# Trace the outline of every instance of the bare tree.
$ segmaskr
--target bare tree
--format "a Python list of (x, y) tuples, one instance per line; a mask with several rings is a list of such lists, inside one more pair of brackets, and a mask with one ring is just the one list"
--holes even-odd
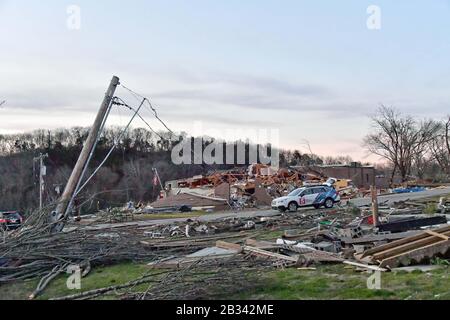
[(450, 175), (450, 116), (448, 116), (446, 120), (437, 124), (439, 127), (438, 135), (437, 133), (434, 138), (429, 143), (429, 148), (431, 152), (432, 157), (439, 165), (445, 173), (445, 174)]
[(374, 132), (365, 137), (364, 144), (368, 151), (385, 159), (392, 164), (393, 168), (391, 179), (391, 185), (396, 172), (398, 171), (402, 178), (403, 183), (407, 180), (407, 176), (411, 174), (412, 163), (419, 157), (423, 157), (428, 147), (429, 142), (434, 139), (440, 127), (436, 122), (429, 120), (418, 123), (415, 119), (408, 115), (404, 115), (394, 108), (382, 105), (378, 110), (377, 114), (372, 117)]
[(323, 163), (322, 159), (313, 152), (310, 142), (308, 140), (304, 139), (303, 141), (302, 139), (302, 145), (308, 150), (309, 154), (307, 154), (308, 158), (308, 165), (312, 165), (321, 164)]

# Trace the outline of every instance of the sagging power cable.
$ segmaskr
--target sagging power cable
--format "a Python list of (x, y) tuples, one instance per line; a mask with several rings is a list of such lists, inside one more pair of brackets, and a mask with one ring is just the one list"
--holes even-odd
[[(162, 136), (154, 129), (151, 126), (143, 117), (139, 112), (137, 115), (146, 125), (149, 129), (151, 131), (161, 139), (164, 140), (168, 140)], [(115, 105), (121, 106), (125, 107), (134, 112), (136, 112), (136, 109), (132, 107), (123, 101), (121, 98), (118, 97), (116, 98), (118, 102), (115, 103)], [(144, 97), (143, 99), (146, 101), (148, 100)]]
[[(140, 103), (138, 109), (134, 108), (125, 102), (124, 100), (117, 96), (112, 99), (111, 106), (114, 105), (126, 107), (134, 113), (132, 117), (127, 125), (122, 131), (112, 147), (104, 159), (100, 164), (81, 186), (78, 186), (71, 201), (72, 202), (82, 191), (95, 176), (108, 160), (114, 151), (118, 146), (121, 140), (130, 127), (135, 118), (139, 117), (152, 132), (162, 140), (162, 142), (171, 143), (174, 133), (162, 119), (160, 118), (156, 109), (147, 97), (143, 96), (128, 88), (122, 84), (120, 84), (123, 88), (132, 94)], [(165, 138), (152, 127), (149, 123), (140, 113), (141, 109), (145, 104), (149, 107), (154, 116), (168, 131), (171, 135), (170, 139)], [(195, 155), (194, 151), (192, 149), (191, 152)], [(104, 122), (106, 122), (106, 118), (105, 116)], [(105, 124), (103, 122), (103, 127)]]
[(174, 135), (174, 133), (166, 124), (163, 120), (161, 120), (156, 109), (148, 98), (130, 89), (122, 84), (120, 84), (124, 89), (128, 91), (135, 96), (141, 98), (145, 99), (146, 102), (151, 111), (154, 115), (157, 120), (173, 135)]
[[(173, 131), (168, 127), (164, 121), (160, 119), (158, 113), (156, 109), (148, 98), (138, 93), (122, 84), (119, 85), (122, 87), (134, 96), (137, 100), (144, 99), (145, 99), (147, 105), (150, 109), (156, 119), (168, 130), (171, 135), (171, 140), (173, 135), (175, 135)], [(201, 165), (205, 171), (208, 168), (216, 170), (210, 165), (208, 165), (204, 163), (201, 164)], [(196, 154), (194, 150), (191, 150), (192, 155), (195, 159), (196, 155)], [(140, 118), (145, 122), (146, 122), (142, 117)], [(162, 139), (167, 140), (167, 139), (162, 138)]]

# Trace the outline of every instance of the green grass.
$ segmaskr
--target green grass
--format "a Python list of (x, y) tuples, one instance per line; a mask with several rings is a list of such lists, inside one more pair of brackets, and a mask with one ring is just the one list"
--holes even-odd
[[(45, 300), (51, 298), (75, 294), (95, 289), (123, 284), (136, 279), (149, 272), (149, 268), (144, 265), (129, 263), (106, 267), (100, 267), (96, 268), (85, 278), (83, 278), (81, 284), (82, 288), (80, 291), (67, 289), (66, 282), (68, 278), (68, 275), (62, 275), (53, 281), (39, 298)], [(32, 281), (15, 283), (0, 286), (0, 300), (21, 300), (28, 299), (28, 297), (36, 288), (38, 280), (34, 280)], [(105, 297), (109, 298), (113, 297)]]
[(367, 288), (367, 279), (370, 275), (366, 273), (359, 273), (342, 265), (333, 266), (322, 266), (314, 271), (299, 270), (295, 268), (278, 271), (268, 272), (262, 279), (257, 289), (252, 292), (241, 293), (233, 298), (246, 300), (247, 299), (307, 300), (334, 300), (373, 299), (377, 300), (390, 299), (402, 300), (407, 299), (424, 299), (428, 300), (439, 299), (445, 300), (450, 299), (450, 273), (448, 268), (427, 273), (416, 272), (412, 273), (382, 273), (382, 290), (371, 290)]
[(274, 242), (278, 239), (279, 239), (284, 235), (284, 231), (276, 230), (272, 231), (269, 231), (258, 234), (255, 237), (256, 240), (262, 240), (269, 241), (269, 240)]
[(428, 214), (432, 215), (437, 213), (438, 211), (438, 207), (436, 203), (427, 203), (425, 208), (423, 212), (426, 214)]
[[(450, 267), (426, 273), (417, 272), (411, 273), (382, 273), (382, 290), (368, 290), (366, 283), (369, 274), (356, 272), (353, 268), (348, 268), (343, 265), (331, 265), (329, 266), (320, 266), (314, 271), (297, 270), (296, 268), (268, 271), (263, 273), (256, 285), (256, 289), (233, 295), (227, 294), (223, 299), (238, 299), (242, 300), (251, 299), (314, 300), (345, 299), (422, 299), (431, 300), (435, 299), (450, 300)], [(68, 275), (63, 275), (54, 280), (38, 299), (46, 299), (74, 294), (95, 289), (122, 284), (138, 278), (150, 270), (146, 265), (130, 263), (126, 263), (113, 266), (95, 268), (86, 278), (82, 279), (82, 291), (68, 291), (66, 284)], [(25, 300), (36, 289), (38, 279), (31, 281), (0, 285), (0, 300)], [(143, 215), (137, 216), (139, 220), (148, 220), (182, 218), (191, 218), (206, 215), (206, 212), (194, 212), (196, 213)], [(279, 238), (283, 235), (284, 231), (270, 231), (257, 234), (256, 238), (260, 240), (273, 240)], [(118, 298), (114, 294), (102, 297), (102, 299), (111, 299)], [(438, 201), (440, 197), (426, 199), (425, 201)], [(146, 289), (148, 285), (143, 285), (139, 290)]]
[[(263, 300), (267, 299), (288, 300), (342, 300), (365, 299), (374, 300), (393, 299), (397, 300), (412, 299), (419, 299), (432, 300), (437, 299), (446, 300), (450, 299), (450, 269), (446, 268), (427, 273), (416, 272), (410, 273), (403, 272), (382, 274), (382, 290), (368, 290), (366, 284), (369, 274), (357, 272), (352, 268), (341, 265), (330, 265), (328, 266), (319, 266), (315, 271), (297, 270), (296, 268), (268, 271), (262, 274), (253, 289), (232, 295), (228, 294), (221, 298), (244, 300), (252, 299)], [(97, 268), (87, 277), (82, 280), (82, 291), (72, 291), (67, 289), (66, 285), (67, 275), (62, 276), (52, 282), (39, 299), (46, 299), (79, 293), (85, 291), (122, 284), (138, 278), (149, 271), (148, 266), (130, 263), (113, 266)], [(0, 286), (0, 299), (27, 299), (37, 285), (37, 280)], [(117, 299), (114, 294), (102, 297), (102, 299)], [(148, 285), (144, 285), (137, 289), (141, 291), (146, 289)]]

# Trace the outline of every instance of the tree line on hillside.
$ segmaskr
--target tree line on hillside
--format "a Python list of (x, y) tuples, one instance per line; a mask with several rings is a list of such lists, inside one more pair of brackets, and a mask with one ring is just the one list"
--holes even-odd
[[(105, 129), (100, 138), (88, 171), (87, 176), (100, 164), (116, 142), (118, 146), (104, 165), (83, 192), (80, 200), (85, 211), (95, 211), (98, 207), (117, 206), (132, 200), (146, 202), (153, 201), (159, 195), (160, 187), (153, 184), (153, 168), (157, 168), (159, 174), (163, 182), (212, 172), (216, 170), (233, 169), (236, 165), (173, 165), (171, 158), (173, 146), (187, 135), (183, 134), (175, 138), (164, 132), (155, 133), (141, 128), (129, 130), (120, 141), (115, 141), (124, 128), (118, 127), (110, 127)], [(40, 154), (47, 154), (44, 196), (45, 203), (54, 203), (59, 197), (70, 175), (89, 132), (88, 128), (75, 127), (70, 129), (38, 130), (28, 133), (0, 135), (0, 210), (29, 210), (37, 207), (39, 203), (39, 173), (38, 164), (32, 160)], [(313, 154), (304, 154), (298, 150), (290, 151), (281, 150), (280, 155), (280, 166), (285, 167), (289, 166), (340, 163), (346, 163), (352, 159), (348, 157), (332, 157), (322, 158)], [(203, 136), (202, 143), (204, 148), (215, 139)], [(247, 151), (254, 146), (248, 141), (244, 143)], [(248, 157), (242, 166), (250, 165)], [(224, 157), (226, 157), (226, 148), (224, 148)]]
[[(162, 182), (206, 174), (219, 170), (233, 169), (236, 165), (176, 165), (172, 163), (172, 149), (186, 134), (175, 137), (166, 132), (155, 133), (141, 128), (129, 130), (120, 141), (115, 141), (124, 128), (118, 127), (110, 127), (105, 129), (99, 141), (87, 175), (91, 174), (116, 143), (117, 147), (108, 160), (83, 192), (80, 200), (85, 211), (94, 211), (98, 208), (122, 205), (130, 200), (146, 202), (153, 201), (158, 196), (160, 187), (153, 185), (154, 168), (158, 169)], [(70, 129), (38, 130), (29, 133), (0, 135), (0, 210), (28, 210), (36, 208), (39, 204), (38, 169), (33, 159), (40, 154), (49, 154), (46, 160), (47, 172), (45, 179), (44, 199), (47, 204), (56, 202), (68, 179), (89, 133), (89, 128), (74, 127)], [(373, 118), (373, 128), (363, 141), (368, 151), (386, 160), (387, 165), (379, 166), (377, 174), (390, 175), (392, 183), (395, 175), (400, 176), (402, 181), (407, 181), (412, 176), (434, 182), (447, 182), (450, 175), (450, 116), (444, 121), (426, 120), (420, 121), (393, 108), (382, 106)], [(335, 156), (321, 157), (314, 154), (308, 144), (308, 152), (304, 153), (299, 150), (280, 150), (280, 167), (309, 166), (327, 164), (347, 164), (354, 161), (349, 156)], [(202, 137), (202, 147), (206, 148), (215, 139), (208, 137)], [(245, 141), (245, 150), (256, 147), (249, 142)], [(248, 157), (246, 163), (240, 166), (250, 165)], [(226, 148), (224, 148), (224, 158), (226, 158)]]

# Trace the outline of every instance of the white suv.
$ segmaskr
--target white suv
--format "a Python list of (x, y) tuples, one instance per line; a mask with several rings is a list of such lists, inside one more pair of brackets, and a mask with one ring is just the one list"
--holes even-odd
[(326, 208), (333, 208), (335, 204), (340, 202), (340, 197), (336, 190), (332, 187), (328, 185), (321, 186), (315, 186), (300, 188), (293, 191), (288, 196), (275, 199), (272, 203), (272, 208), (279, 211), (284, 212), (288, 210), (291, 212), (295, 212), (300, 207), (308, 207), (312, 206), (318, 209), (323, 206)]

